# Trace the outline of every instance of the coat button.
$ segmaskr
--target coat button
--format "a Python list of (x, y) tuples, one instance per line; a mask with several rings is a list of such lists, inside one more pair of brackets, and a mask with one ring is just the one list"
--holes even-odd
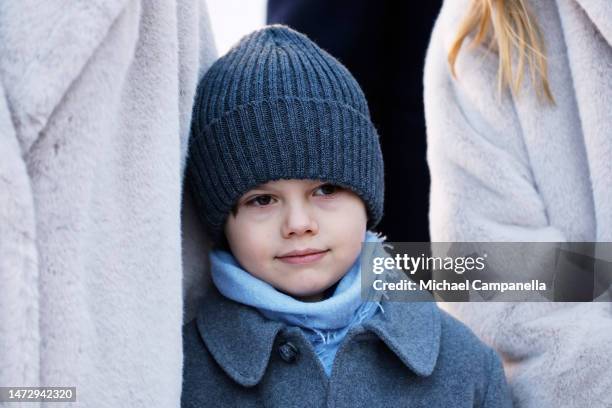
[(278, 351), (280, 356), (285, 362), (290, 363), (295, 362), (299, 354), (299, 350), (293, 343), (289, 342), (285, 342), (278, 347)]

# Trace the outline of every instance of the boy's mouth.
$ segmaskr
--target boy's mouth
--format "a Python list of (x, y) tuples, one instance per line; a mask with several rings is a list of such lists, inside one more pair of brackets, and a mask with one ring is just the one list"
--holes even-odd
[(325, 250), (308, 248), (307, 249), (291, 251), (287, 253), (277, 257), (280, 261), (291, 264), (303, 264), (315, 262), (325, 256), (329, 249)]

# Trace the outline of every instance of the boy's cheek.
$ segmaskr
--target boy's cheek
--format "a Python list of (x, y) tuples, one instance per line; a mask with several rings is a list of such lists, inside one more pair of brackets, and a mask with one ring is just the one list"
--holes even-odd
[(246, 263), (258, 268), (266, 267), (268, 263), (272, 262), (277, 250), (274, 243), (278, 241), (273, 235), (269, 228), (263, 228), (251, 225), (247, 228), (239, 229), (233, 231), (232, 243), (230, 245), (234, 254), (243, 265)]

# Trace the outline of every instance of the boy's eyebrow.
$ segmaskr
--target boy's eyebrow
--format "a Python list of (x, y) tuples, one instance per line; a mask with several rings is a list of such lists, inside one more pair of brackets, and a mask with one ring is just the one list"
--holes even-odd
[[(243, 196), (246, 196), (254, 193), (263, 192), (278, 192), (282, 191), (282, 188), (276, 188), (272, 186), (267, 186), (261, 185), (247, 191)], [(325, 183), (324, 181), (316, 180), (308, 180), (309, 185), (311, 186)]]
[(261, 192), (276, 192), (277, 190), (273, 188), (267, 187), (257, 187), (247, 191), (243, 196), (246, 196), (254, 193)]

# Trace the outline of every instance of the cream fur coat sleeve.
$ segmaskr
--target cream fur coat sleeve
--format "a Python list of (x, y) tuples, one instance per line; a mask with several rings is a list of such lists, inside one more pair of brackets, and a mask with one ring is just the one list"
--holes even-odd
[(48, 406), (119, 407), (178, 407), (180, 403), (182, 365), (181, 326), (182, 322), (181, 185), (193, 98), (198, 80), (216, 55), (204, 1), (130, 0), (25, 0), (0, 2), (0, 386), (77, 386), (77, 404), (54, 403)]
[[(556, 106), (544, 105), (536, 98), (528, 79), (519, 95), (497, 95), (497, 60), (495, 56), (463, 47), (457, 62), (457, 79), (451, 77), (446, 55), (468, 4), (466, 0), (445, 1), (432, 35), (425, 68), (425, 103), (428, 138), (428, 160), (432, 177), (430, 219), (432, 241), (612, 241), (612, 82), (612, 2), (605, 0), (540, 0), (531, 2), (543, 32), (549, 60), (549, 73)], [(517, 407), (612, 407), (612, 307), (610, 303), (483, 303), (477, 304), (445, 304), (447, 308), (502, 354)]]

